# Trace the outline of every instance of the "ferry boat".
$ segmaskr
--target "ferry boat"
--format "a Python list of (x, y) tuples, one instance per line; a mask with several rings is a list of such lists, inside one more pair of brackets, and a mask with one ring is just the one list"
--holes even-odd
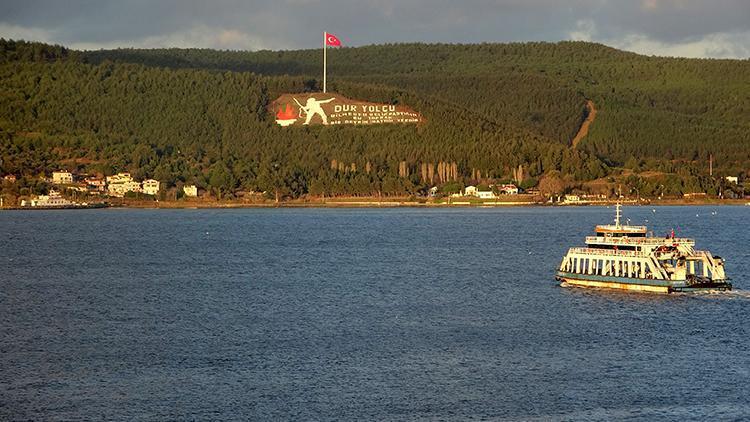
[(72, 209), (88, 209), (105, 208), (110, 206), (110, 204), (101, 202), (97, 203), (78, 203), (70, 201), (60, 195), (59, 191), (51, 190), (48, 195), (41, 195), (29, 200), (22, 200), (20, 206), (12, 207), (0, 207), (5, 210), (49, 210)]
[(621, 225), (621, 205), (617, 203), (614, 224), (595, 226), (595, 236), (589, 236), (585, 238), (586, 247), (572, 247), (563, 259), (556, 274), (556, 280), (565, 285), (621, 289), (645, 292), (667, 293), (701, 291), (722, 291), (731, 290), (732, 286), (725, 274), (724, 261), (721, 257), (712, 255), (709, 251), (694, 250), (695, 243), (694, 239), (674, 237), (674, 231), (666, 237), (654, 237), (652, 233), (647, 233), (647, 226)]
[(63, 197), (58, 191), (50, 190), (49, 195), (41, 195), (29, 201), (22, 201), (22, 207), (28, 206), (35, 208), (63, 208), (77, 205), (75, 203), (70, 201)]

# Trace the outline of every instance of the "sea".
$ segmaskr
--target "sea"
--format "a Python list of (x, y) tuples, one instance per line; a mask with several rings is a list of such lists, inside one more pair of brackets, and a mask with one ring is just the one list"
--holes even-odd
[(473, 208), (129, 210), (0, 211), (0, 421), (178, 420), (541, 420), (750, 420), (750, 206), (624, 207), (624, 219), (652, 227), (656, 235), (675, 234), (696, 239), (698, 247), (723, 257), (736, 290), (727, 293), (657, 295), (558, 286), (553, 275), (568, 247), (580, 246), (596, 225), (613, 221), (614, 207), (535, 207)]

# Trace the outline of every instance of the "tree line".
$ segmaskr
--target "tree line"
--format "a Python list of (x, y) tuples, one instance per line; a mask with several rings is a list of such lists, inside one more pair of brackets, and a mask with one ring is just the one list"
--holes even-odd
[[(227, 52), (208, 50), (123, 50), (79, 52), (45, 44), (0, 40), (0, 171), (31, 179), (59, 168), (102, 176), (128, 170), (137, 178), (156, 178), (167, 187), (193, 183), (224, 198), (240, 191), (265, 191), (274, 196), (337, 195), (408, 195), (425, 193), (431, 186), (510, 181), (529, 188), (558, 176), (567, 190), (594, 179), (617, 176), (620, 168), (688, 175), (697, 172), (708, 152), (716, 157), (717, 171), (739, 171), (750, 167), (747, 121), (735, 118), (748, 101), (747, 94), (731, 96), (732, 88), (747, 80), (746, 65), (732, 61), (686, 62), (696, 78), (686, 86), (701, 90), (700, 78), (712, 74), (702, 67), (725, 66), (729, 80), (705, 99), (716, 101), (711, 108), (699, 108), (697, 94), (683, 94), (671, 78), (681, 60), (672, 65), (596, 45), (576, 43), (453, 46), (412, 44), (342, 49), (335, 51), (331, 89), (351, 98), (409, 106), (426, 116), (425, 124), (286, 128), (277, 127), (269, 110), (270, 102), (282, 93), (318, 91), (318, 51), (274, 52)], [(585, 101), (592, 97), (601, 110), (589, 135), (576, 150), (568, 144), (585, 116)], [(639, 72), (666, 79), (671, 89), (628, 84), (629, 75)], [(673, 139), (690, 133), (703, 142)], [(29, 189), (44, 189), (30, 182)]]

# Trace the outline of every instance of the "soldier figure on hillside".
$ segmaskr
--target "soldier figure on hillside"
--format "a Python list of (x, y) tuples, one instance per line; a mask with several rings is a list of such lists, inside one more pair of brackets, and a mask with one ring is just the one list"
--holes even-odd
[(295, 99), (300, 108), (300, 112), (304, 112), (306, 116), (305, 122), (302, 124), (308, 125), (315, 114), (321, 115), (320, 116), (324, 125), (328, 124), (327, 116), (321, 106), (321, 104), (329, 103), (336, 98), (332, 98), (325, 100), (317, 100), (312, 97), (308, 98), (305, 106), (303, 106)]

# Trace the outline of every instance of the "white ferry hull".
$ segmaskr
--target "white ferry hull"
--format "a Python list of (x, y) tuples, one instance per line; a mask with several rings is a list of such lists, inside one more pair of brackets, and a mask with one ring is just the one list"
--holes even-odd
[(684, 282), (670, 282), (662, 280), (630, 278), (569, 273), (561, 271), (557, 271), (556, 279), (562, 283), (573, 286), (625, 290), (638, 292), (659, 293), (687, 292), (698, 291), (724, 291), (732, 289), (732, 284), (724, 281), (720, 282), (713, 282), (690, 285)]

